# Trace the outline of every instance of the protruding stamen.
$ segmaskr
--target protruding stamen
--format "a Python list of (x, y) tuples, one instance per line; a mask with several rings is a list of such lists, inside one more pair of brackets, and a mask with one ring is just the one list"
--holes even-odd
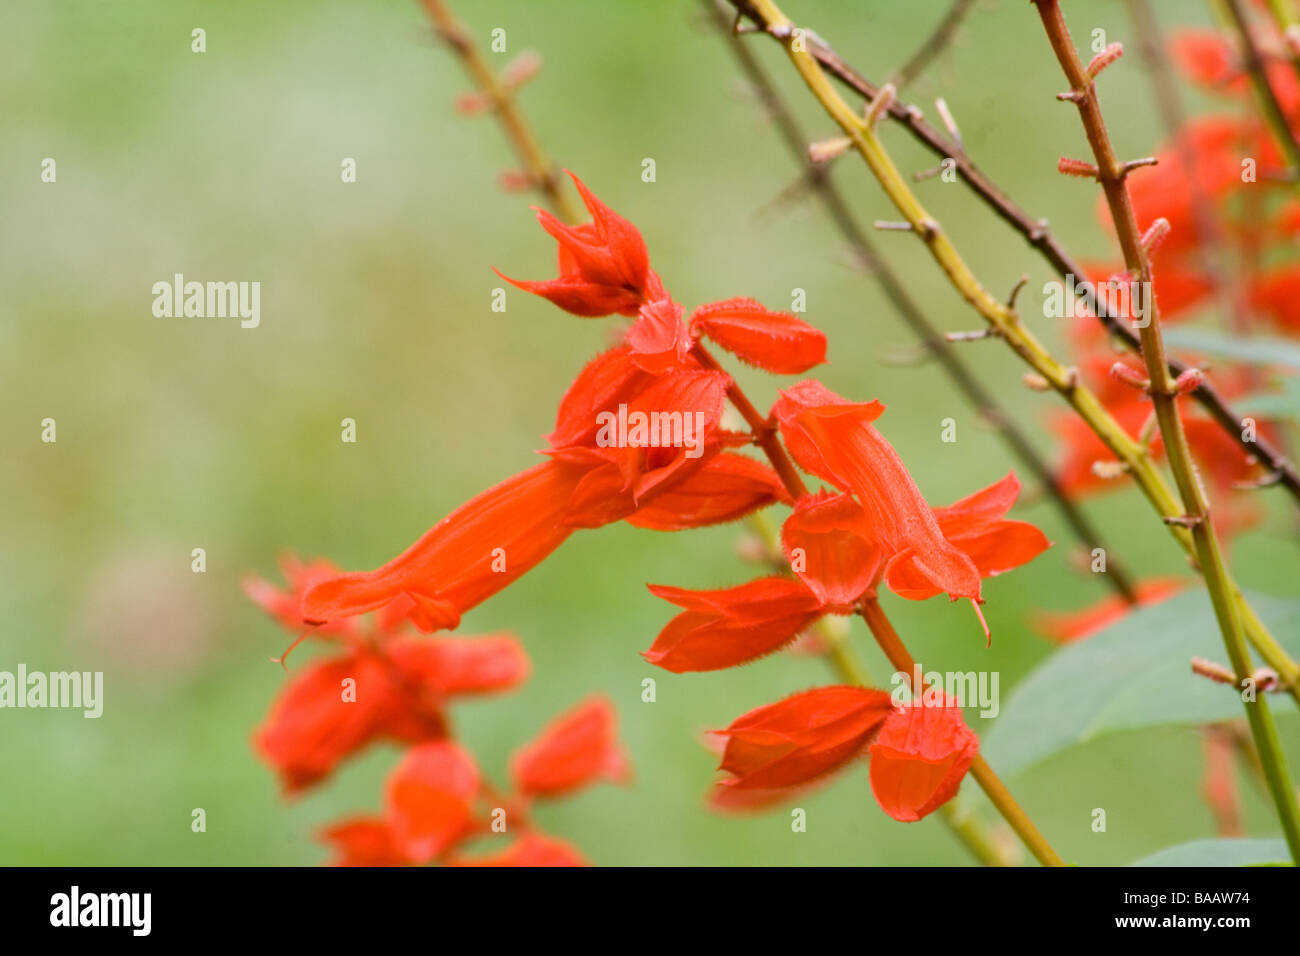
[(971, 602), (986, 637), (986, 648), (991, 646), (991, 631), (989, 626), (982, 611), (980, 598), (970, 598)]

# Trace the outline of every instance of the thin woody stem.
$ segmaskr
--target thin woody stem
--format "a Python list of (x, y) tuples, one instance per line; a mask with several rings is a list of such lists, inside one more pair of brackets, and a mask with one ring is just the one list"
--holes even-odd
[[(970, 771), (987, 796), (1040, 863), (1045, 866), (1065, 866), (1064, 862), (1043, 836), (981, 754), (977, 755), (971, 765)], [(896, 671), (903, 673), (910, 679), (918, 670), (918, 665), (895, 630), (876, 598), (868, 598), (862, 602), (862, 615), (878, 644)], [(914, 687), (914, 694), (921, 691)]]
[[(1180, 523), (1185, 510), (1156, 467), (1144, 445), (1130, 436), (1079, 378), (1077, 371), (1059, 363), (1021, 322), (1014, 308), (995, 297), (982, 285), (937, 222), (922, 205), (878, 139), (874, 126), (840, 97), (807, 45), (807, 34), (797, 30), (771, 0), (749, 0), (751, 13), (779, 40), (812, 93), (849, 138), (910, 229), (921, 238), (956, 290), (985, 320), (1003, 341), (1065, 400), (1120, 461), (1169, 528), (1170, 533), (1193, 558), (1197, 553), (1192, 533)], [(1300, 665), (1291, 659), (1250, 607), (1234, 583), (1229, 580), (1229, 589), (1242, 614), (1246, 633), (1270, 667), (1277, 671), (1282, 684), (1300, 703)]]
[[(758, 412), (738, 384), (730, 377), (726, 392), (728, 398), (750, 428), (756, 442), (768, 458), (792, 498), (797, 500), (809, 494), (807, 486), (778, 438), (774, 424)], [(709, 370), (725, 372), (725, 370), (702, 344), (698, 342), (692, 347), (692, 353), (700, 364)]]
[[(1177, 404), (1178, 392), (1167, 368), (1158, 306), (1150, 295), (1151, 267), (1127, 188), (1125, 166), (1116, 156), (1101, 112), (1095, 84), (1074, 47), (1057, 0), (1034, 0), (1049, 40), (1070, 85), (1098, 170), (1098, 175), (1128, 270), (1137, 280), (1142, 309), (1134, 312), (1145, 319), (1141, 327), (1142, 352), (1151, 384), (1149, 388), (1170, 467), (1182, 501), (1197, 556), (1239, 688), (1243, 686), (1253, 672), (1240, 613), (1211, 518), (1208, 502), (1198, 477)], [(1300, 811), (1265, 695), (1257, 694), (1254, 701), (1243, 701), (1292, 858), (1300, 865)]]
[[(1090, 551), (1099, 547), (1108, 555), (1106, 581), (1131, 604), (1138, 599), (1132, 578), (1080, 507), (1067, 496), (1048, 463), (1011, 416), (914, 301), (901, 280), (877, 252), (824, 165), (812, 164), (807, 157), (808, 140), (761, 64), (740, 37), (733, 37), (728, 44), (746, 77), (774, 121), (783, 142), (806, 173), (807, 182), (866, 273), (875, 277), (886, 297), (957, 388), (996, 431), (1024, 467), (1036, 478), (1073, 532)], [(720, 29), (728, 31), (730, 23), (715, 0), (702, 0)]]
[(541, 147), (529, 124), (517, 105), (513, 89), (502, 81), (443, 0), (419, 0), (440, 34), (453, 50), (478, 88), (488, 97), (514, 151), (523, 164), (530, 184), (542, 193), (559, 217), (571, 223), (579, 220), (579, 212), (563, 186), (557, 170)]
[[(1024, 237), (1062, 277), (1086, 277), (1087, 270), (1067, 252), (1051, 231), (1046, 220), (1034, 218), (1023, 210), (973, 162), (960, 145), (926, 122), (919, 108), (896, 100), (888, 106), (887, 113), (933, 154), (952, 161), (959, 176), (996, 215)], [(1251, 443), (1243, 437), (1243, 419), (1207, 379), (1192, 394), (1222, 429), (1249, 454), (1257, 458), (1293, 497), (1300, 502), (1300, 472), (1284, 453), (1261, 436)], [(803, 36), (806, 55), (814, 60), (827, 75), (869, 101), (875, 100), (881, 89), (857, 72), (815, 35)], [(727, 0), (741, 13), (789, 49), (790, 37), (783, 27), (793, 27), (773, 4), (749, 0)], [(1096, 316), (1109, 333), (1135, 352), (1141, 348), (1138, 336), (1099, 302), (1095, 304)], [(1188, 369), (1187, 364), (1171, 359), (1170, 370), (1176, 377)], [(778, 20), (771, 19), (771, 12), (775, 10)]]

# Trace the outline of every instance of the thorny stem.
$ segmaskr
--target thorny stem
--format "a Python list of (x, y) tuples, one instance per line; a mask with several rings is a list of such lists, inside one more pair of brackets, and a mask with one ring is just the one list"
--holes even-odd
[[(1082, 509), (1066, 495), (1050, 466), (1027, 436), (925, 314), (873, 246), (825, 166), (810, 163), (807, 156), (808, 140), (764, 69), (740, 37), (733, 37), (728, 44), (747, 78), (775, 122), (782, 139), (798, 163), (805, 169), (807, 181), (866, 273), (875, 277), (886, 297), (958, 389), (994, 429), (1050, 497), (1071, 530), (1088, 549), (1102, 548), (1108, 556), (1106, 580), (1126, 601), (1133, 603), (1138, 599), (1132, 579)], [(720, 29), (729, 30), (730, 22), (715, 0), (703, 0)]]
[(501, 80), (443, 0), (419, 0), (440, 34), (453, 50), (478, 88), (488, 96), (513, 149), (525, 167), (525, 171), (531, 185), (543, 193), (557, 214), (566, 221), (575, 222), (579, 219), (577, 208), (562, 187), (562, 181), (556, 169), (542, 149), (531, 128), (516, 103), (513, 90)]
[[(957, 143), (926, 122), (919, 108), (896, 100), (888, 106), (888, 114), (936, 156), (952, 159), (959, 175), (996, 215), (1024, 237), (1061, 276), (1084, 277), (1087, 273), (1052, 234), (1046, 220), (1031, 217), (983, 172)], [(1252, 442), (1246, 440), (1242, 431), (1242, 416), (1236, 413), (1208, 379), (1192, 393), (1221, 428), (1249, 454), (1257, 458), (1292, 496), (1300, 502), (1300, 472), (1284, 453), (1260, 435)], [(875, 101), (880, 89), (846, 63), (820, 39), (809, 33), (802, 38), (808, 55), (830, 76), (868, 101)], [(793, 25), (771, 4), (748, 0), (728, 0), (740, 15), (746, 16), (788, 49), (792, 38), (774, 33), (769, 13), (775, 11), (780, 23), (793, 30)], [(1094, 304), (1097, 317), (1109, 333), (1135, 352), (1140, 351), (1139, 337), (1123, 322), (1112, 315), (1099, 302)], [(1180, 361), (1170, 360), (1170, 372), (1177, 377), (1189, 367)]]
[[(1197, 553), (1192, 533), (1178, 523), (1184, 516), (1184, 508), (1164, 480), (1144, 446), (1125, 431), (1078, 376), (1077, 371), (1059, 364), (1020, 321), (1015, 310), (990, 294), (977, 279), (939, 225), (922, 206), (877, 137), (874, 128), (839, 96), (808, 45), (808, 34), (799, 32), (771, 0), (747, 0), (747, 9), (781, 44), (813, 94), (853, 143), (891, 201), (922, 240), (958, 292), (972, 305), (1014, 352), (1063, 397), (1126, 468), (1179, 543), (1194, 558)], [(1243, 598), (1237, 586), (1229, 580), (1228, 589), (1239, 606), (1247, 635), (1295, 699), (1300, 703), (1300, 667), (1290, 658)]]
[[(996, 867), (1012, 866), (1016, 862), (978, 818), (954, 798), (941, 806), (939, 811), (944, 823), (982, 865)], [(842, 681), (862, 688), (874, 686), (867, 666), (846, 634), (837, 632), (822, 619), (813, 625), (828, 649), (823, 656)], [(761, 512), (754, 515), (751, 524), (759, 535), (765, 548), (767, 562), (775, 570), (787, 575), (791, 573), (780, 546), (776, 531)]]
[(1204, 240), (1199, 249), (1202, 269), (1208, 275), (1234, 330), (1240, 329), (1245, 324), (1247, 308), (1245, 289), (1228, 261), (1224, 243), (1224, 232), (1201, 182), (1191, 171), (1195, 169), (1195, 157), (1190, 147), (1183, 143), (1182, 136), (1187, 123), (1186, 113), (1178, 90), (1172, 65), (1165, 50), (1165, 39), (1150, 0), (1127, 0), (1138, 39), (1139, 50), (1155, 94), (1157, 105), (1170, 141), (1180, 145), (1180, 160), (1184, 166), (1198, 234)]
[[(1043, 836), (982, 756), (977, 754), (969, 770), (990, 800), (1041, 864), (1045, 866), (1065, 866), (1064, 862)], [(905, 646), (875, 597), (862, 602), (862, 616), (883, 651), (896, 671), (903, 673), (910, 679), (918, 670), (917, 663)], [(920, 691), (914, 687), (914, 694)]]
[(1265, 63), (1240, 0), (1221, 0), (1231, 19), (1241, 40), (1243, 61), (1271, 132), (1289, 159), (1292, 173), (1300, 173), (1300, 145), (1269, 79)]
[[(810, 494), (807, 487), (779, 439), (773, 422), (760, 414), (736, 382), (728, 376), (727, 397), (748, 425), (755, 440), (767, 457), (793, 499), (797, 500)], [(713, 371), (726, 371), (703, 345), (698, 342), (692, 347), (692, 353), (702, 366)]]
[[(1184, 507), (1196, 553), (1239, 688), (1252, 673), (1249, 650), (1244, 639), (1242, 621), (1211, 519), (1208, 503), (1196, 471), (1177, 406), (1177, 389), (1168, 372), (1157, 303), (1148, 295), (1151, 279), (1150, 263), (1127, 190), (1125, 168), (1114, 152), (1099, 104), (1095, 86), (1073, 44), (1057, 0), (1034, 0), (1052, 48), (1076, 96), (1075, 101), (1098, 169), (1100, 181), (1128, 269), (1135, 278), (1144, 310), (1134, 310), (1146, 320), (1141, 329), (1142, 350), (1151, 384), (1149, 389), (1169, 463)], [(1300, 812), (1265, 695), (1257, 693), (1255, 700), (1243, 702), (1293, 860), (1300, 864)]]

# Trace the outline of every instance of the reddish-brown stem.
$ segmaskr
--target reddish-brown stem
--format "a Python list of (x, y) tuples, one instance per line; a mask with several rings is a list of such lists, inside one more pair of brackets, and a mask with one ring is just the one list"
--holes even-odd
[[(778, 437), (776, 427), (771, 420), (761, 415), (736, 382), (730, 378), (727, 390), (728, 398), (750, 428), (756, 442), (764, 452), (792, 498), (796, 501), (808, 495), (809, 490)], [(691, 351), (698, 362), (706, 368), (727, 373), (702, 343), (697, 342)]]

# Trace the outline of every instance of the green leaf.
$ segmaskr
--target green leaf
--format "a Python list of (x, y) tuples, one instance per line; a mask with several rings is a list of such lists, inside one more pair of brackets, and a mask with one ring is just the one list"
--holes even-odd
[(1261, 336), (1233, 337), (1201, 329), (1175, 328), (1166, 330), (1165, 337), (1168, 344), (1177, 347), (1257, 364), (1284, 365), (1300, 370), (1300, 346), (1288, 340)]
[(1131, 866), (1178, 867), (1235, 867), (1265, 865), (1288, 865), (1289, 852), (1283, 839), (1260, 839), (1230, 838), (1226, 839), (1201, 839), (1168, 847), (1132, 863)]
[[(1105, 630), (1055, 652), (1012, 690), (981, 749), (999, 774), (1012, 775), (1061, 750), (1115, 732), (1172, 724), (1197, 724), (1242, 717), (1243, 705), (1232, 688), (1192, 674), (1189, 661), (1194, 655), (1225, 663), (1226, 656), (1207, 592), (1194, 588), (1153, 606), (1139, 608)], [(1300, 601), (1257, 595), (1247, 595), (1255, 610), (1292, 657), (1300, 656)]]

